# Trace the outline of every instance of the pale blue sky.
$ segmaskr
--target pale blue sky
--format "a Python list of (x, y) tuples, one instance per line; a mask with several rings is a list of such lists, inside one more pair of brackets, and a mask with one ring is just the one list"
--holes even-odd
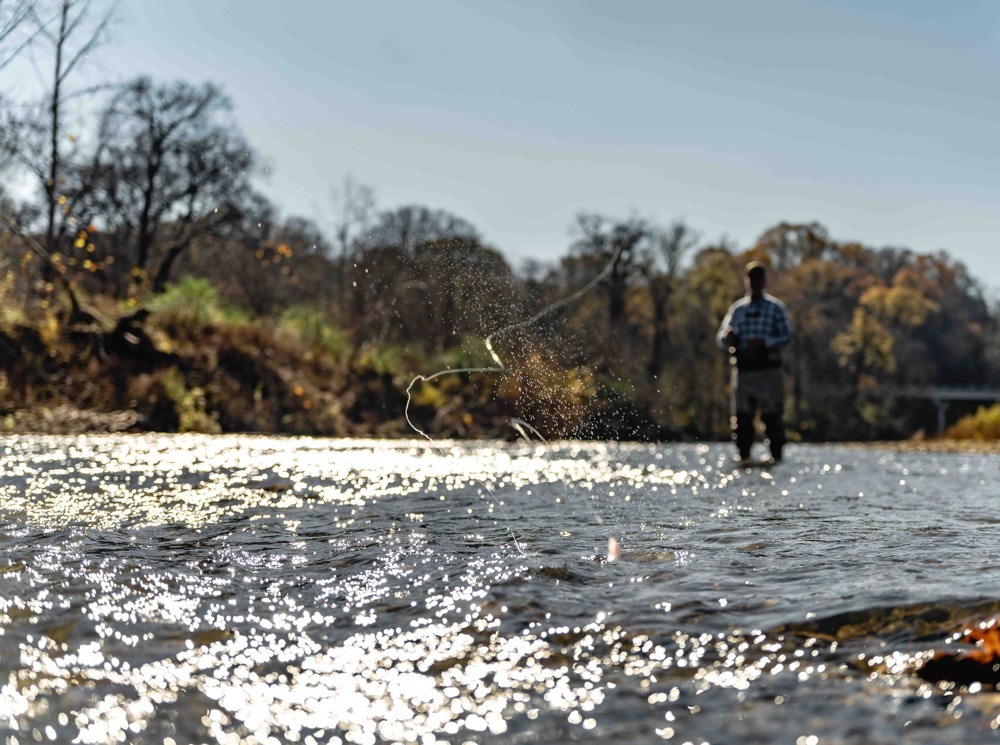
[(523, 257), (554, 259), (566, 252), (573, 215), (583, 209), (624, 216), (632, 212), (664, 222), (681, 217), (710, 240), (726, 235), (743, 248), (778, 220), (819, 220), (836, 239), (948, 252), (962, 260), (996, 293), (1000, 288), (1000, 95), (1000, 2), (960, 0), (768, 0), (715, 2), (575, 0), (510, 2), (269, 0), (122, 0), (117, 42), (100, 53), (90, 73), (98, 77), (130, 77), (143, 72), (163, 80), (217, 81), (231, 94), (243, 132), (272, 166), (264, 190), (283, 208), (324, 222), (331, 187), (349, 173), (373, 187), (380, 207), (416, 202), (450, 210), (469, 220), (516, 264)]

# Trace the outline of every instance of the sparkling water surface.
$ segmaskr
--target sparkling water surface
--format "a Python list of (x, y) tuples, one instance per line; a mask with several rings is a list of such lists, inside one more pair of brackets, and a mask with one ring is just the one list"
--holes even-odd
[[(304, 742), (492, 742), (931, 743), (1000, 741), (1000, 694), (925, 684), (911, 672), (934, 650), (956, 646), (951, 637), (964, 623), (1000, 612), (999, 455), (890, 452), (843, 446), (789, 446), (785, 463), (773, 468), (734, 469), (728, 446), (710, 445), (428, 443), (227, 436), (92, 436), (84, 437), (8, 437), (0, 441), (0, 731), (6, 742)], [(621, 560), (606, 561), (608, 537), (621, 541)]]

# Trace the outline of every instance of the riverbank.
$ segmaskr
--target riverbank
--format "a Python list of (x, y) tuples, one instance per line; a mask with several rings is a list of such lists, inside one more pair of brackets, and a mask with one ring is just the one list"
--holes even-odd
[[(508, 368), (498, 375), (482, 341), (472, 337), (457, 339), (450, 348), (397, 344), (335, 327), (319, 310), (296, 306), (277, 317), (248, 320), (224, 310), (210, 285), (196, 293), (189, 282), (160, 295), (150, 307), (126, 311), (114, 307), (83, 324), (48, 311), (37, 319), (0, 322), (0, 433), (70, 434), (125, 432), (249, 433), (338, 437), (408, 438), (416, 435), (411, 423), (436, 439), (493, 440), (518, 437), (510, 421), (527, 420), (547, 439), (665, 442), (709, 442), (727, 439), (728, 417), (721, 387), (705, 398), (660, 384), (644, 384), (639, 373), (622, 376), (600, 361), (588, 366), (527, 344), (505, 350)], [(948, 433), (957, 440), (892, 440), (882, 447), (995, 451), (1000, 441), (1000, 406), (962, 420), (967, 426)], [(885, 416), (875, 425), (815, 428), (802, 419), (796, 428), (810, 442), (891, 438), (915, 431), (917, 424)], [(827, 391), (814, 410), (831, 409), (838, 391)]]
[[(151, 430), (139, 412), (131, 410), (120, 410), (107, 412), (83, 410), (67, 404), (60, 404), (53, 407), (37, 407), (12, 411), (0, 420), (0, 433), (9, 434), (64, 435), (135, 433)], [(924, 438), (894, 441), (879, 441), (838, 443), (845, 446), (873, 450), (886, 450), (904, 453), (971, 453), (1000, 454), (1000, 440), (950, 439), (945, 438), (929, 439)], [(417, 435), (411, 430), (384, 427), (378, 436), (384, 439), (397, 439)], [(480, 434), (461, 438), (471, 441), (498, 439)], [(353, 436), (371, 438), (371, 434), (358, 434)]]
[(51, 408), (41, 407), (11, 411), (0, 421), (0, 427), (5, 434), (15, 434), (77, 435), (84, 434), (105, 434), (135, 431), (141, 416), (135, 411), (122, 411), (100, 412), (83, 410), (63, 404)]
[(896, 441), (881, 441), (848, 443), (849, 446), (862, 448), (873, 449), (891, 450), (908, 453), (926, 453), (945, 452), (976, 453), (1000, 454), (1000, 440), (988, 440), (954, 439), (940, 438), (942, 439), (916, 439)]

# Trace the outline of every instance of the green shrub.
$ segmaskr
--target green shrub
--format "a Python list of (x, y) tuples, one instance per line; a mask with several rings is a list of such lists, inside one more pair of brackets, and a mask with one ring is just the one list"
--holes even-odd
[(427, 361), (428, 369), (432, 372), (444, 369), (464, 369), (493, 368), (497, 367), (497, 363), (490, 355), (485, 345), (484, 340), (477, 337), (467, 337), (458, 345), (445, 350)]
[(379, 343), (368, 342), (359, 347), (354, 367), (359, 370), (370, 370), (379, 374), (386, 374), (400, 379), (413, 376), (418, 372), (426, 373), (427, 369), (426, 361), (421, 352), (414, 347), (383, 342)]
[(14, 301), (16, 277), (12, 271), (8, 271), (0, 280), (0, 330), (10, 330), (25, 321), (23, 309)]
[(239, 323), (248, 321), (246, 314), (225, 302), (218, 291), (209, 280), (201, 277), (185, 276), (175, 283), (168, 285), (165, 291), (151, 298), (147, 306), (150, 311), (178, 324), (193, 326), (203, 326), (221, 322)]
[(279, 329), (295, 338), (316, 356), (326, 356), (337, 362), (342, 362), (348, 357), (350, 350), (350, 341), (346, 332), (332, 325), (325, 314), (318, 307), (307, 305), (296, 305), (287, 309), (279, 319)]
[(206, 399), (204, 390), (198, 387), (188, 388), (182, 374), (175, 368), (171, 368), (161, 377), (161, 385), (166, 396), (171, 400), (178, 418), (178, 432), (220, 433), (221, 429), (216, 418), (206, 411)]

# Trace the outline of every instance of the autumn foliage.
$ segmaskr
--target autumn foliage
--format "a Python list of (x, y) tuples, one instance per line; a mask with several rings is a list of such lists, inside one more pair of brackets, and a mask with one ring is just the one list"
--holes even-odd
[(918, 669), (918, 675), (925, 680), (966, 685), (977, 683), (995, 686), (1000, 684), (1000, 617), (995, 616), (965, 629), (960, 634), (960, 640), (965, 643), (976, 645), (972, 648), (956, 652), (938, 652)]
[[(135, 412), (136, 426), (176, 429), (279, 431), (324, 434), (413, 434), (402, 419), (406, 387), (415, 376), (451, 369), (490, 369), (441, 377), (417, 390), (414, 412), (435, 435), (510, 437), (512, 416), (530, 423), (546, 436), (658, 439), (724, 437), (728, 431), (727, 362), (712, 340), (728, 305), (742, 293), (741, 268), (751, 258), (769, 265), (772, 293), (786, 302), (797, 337), (786, 353), (789, 432), (801, 440), (900, 438), (936, 426), (931, 402), (913, 393), (931, 386), (997, 386), (1000, 382), (1000, 311), (966, 268), (943, 252), (926, 254), (835, 239), (818, 223), (779, 223), (746, 247), (706, 240), (687, 224), (581, 212), (558, 258), (511, 267), (503, 248), (488, 245), (476, 227), (460, 216), (417, 203), (379, 209), (372, 190), (348, 177), (319, 220), (284, 215), (257, 187), (259, 157), (241, 135), (228, 98), (217, 84), (140, 78), (116, 86), (76, 89), (74, 75), (106, 38), (109, 20), (91, 0), (54, 0), (51, 18), (19, 17), (41, 41), (32, 53), (49, 81), (44, 96), (12, 107), (0, 101), (0, 168), (14, 181), (35, 185), (29, 196), (0, 192), (0, 408), (10, 429), (25, 411), (59, 408)], [(977, 436), (996, 437), (988, 411), (972, 425)], [(976, 410), (974, 403), (952, 408), (951, 421)], [(500, 365), (483, 347), (496, 334)], [(84, 101), (90, 116), (69, 116)]]

